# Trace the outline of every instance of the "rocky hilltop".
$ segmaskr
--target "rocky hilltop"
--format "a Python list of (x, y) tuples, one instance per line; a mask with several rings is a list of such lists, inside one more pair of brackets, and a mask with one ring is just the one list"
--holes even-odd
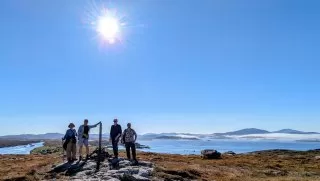
[(108, 180), (112, 181), (129, 180), (144, 181), (153, 180), (157, 179), (152, 176), (153, 170), (153, 164), (150, 162), (140, 161), (138, 165), (133, 166), (130, 161), (124, 159), (120, 159), (119, 166), (119, 168), (115, 169), (112, 168), (107, 162), (103, 162), (98, 172), (96, 172), (96, 162), (94, 161), (88, 161), (84, 166), (82, 170), (69, 178), (67, 179), (78, 181), (94, 179), (99, 180)]

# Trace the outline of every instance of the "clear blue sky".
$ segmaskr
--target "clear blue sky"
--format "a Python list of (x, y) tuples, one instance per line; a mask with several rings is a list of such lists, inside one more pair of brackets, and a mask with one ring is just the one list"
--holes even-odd
[(284, 128), (291, 128), (309, 131), (319, 131), (320, 101), (320, 18), (320, 1), (272, 0), (204, 0), (196, 1), (174, 0), (150, 0), (106, 1), (105, 5), (111, 5), (124, 15), (131, 26), (123, 28), (125, 44), (112, 47), (100, 47), (95, 33), (84, 22), (89, 1), (71, 0), (58, 0), (54, 1), (44, 0), (1, 0), (0, 5), (0, 83), (0, 109), (1, 135), (23, 133), (64, 132), (69, 122), (73, 122), (78, 126), (85, 117), (92, 123), (102, 120), (108, 130), (113, 118), (118, 117), (123, 126), (129, 120), (139, 133), (156, 132), (174, 132), (212, 133), (252, 127), (274, 130)]

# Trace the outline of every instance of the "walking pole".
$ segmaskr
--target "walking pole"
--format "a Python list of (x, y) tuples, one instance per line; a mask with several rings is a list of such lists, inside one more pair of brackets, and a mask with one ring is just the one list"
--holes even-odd
[(99, 140), (98, 155), (97, 166), (96, 170), (98, 171), (100, 169), (101, 155), (102, 150), (101, 146), (102, 138), (102, 124), (100, 121), (99, 134)]

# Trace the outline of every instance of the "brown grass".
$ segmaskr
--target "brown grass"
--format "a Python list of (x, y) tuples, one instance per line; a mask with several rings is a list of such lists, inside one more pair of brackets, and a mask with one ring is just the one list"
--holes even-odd
[(56, 155), (45, 156), (41, 155), (3, 155), (1, 156), (0, 157), (0, 180), (38, 180), (37, 178), (42, 176), (37, 174), (40, 173), (45, 170), (50, 169), (51, 165), (58, 162), (62, 160), (62, 158)]
[(185, 180), (190, 180), (194, 179), (199, 180), (206, 180), (210, 181), (214, 180), (219, 181), (240, 180), (238, 181), (245, 180), (251, 181), (259, 180), (264, 181), (271, 180), (269, 181), (282, 180), (286, 181), (293, 180), (320, 180), (320, 160), (315, 159), (315, 155), (320, 155), (320, 151), (299, 152), (287, 151), (281, 150), (283, 151), (270, 151), (262, 152), (259, 154), (249, 154), (232, 156), (224, 155), (222, 159), (214, 160), (204, 160), (197, 156), (190, 155), (186, 156), (178, 155), (158, 154), (152, 153), (139, 153), (139, 159), (151, 161), (156, 164), (157, 168), (156, 176), (166, 179)]

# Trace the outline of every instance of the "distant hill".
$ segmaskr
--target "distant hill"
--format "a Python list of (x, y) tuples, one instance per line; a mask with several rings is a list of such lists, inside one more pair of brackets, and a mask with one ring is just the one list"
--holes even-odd
[(270, 133), (269, 131), (255, 128), (245, 128), (247, 129), (243, 129), (235, 131), (223, 133), (215, 133), (215, 135), (242, 135), (257, 134), (263, 134)]
[(306, 132), (290, 129), (282, 129), (278, 131), (274, 131), (273, 133), (279, 133), (294, 134), (320, 134), (316, 132)]
[(160, 136), (153, 139), (164, 139), (179, 140), (200, 140), (197, 138), (187, 138), (176, 136)]
[[(17, 140), (54, 140), (58, 139), (60, 140), (64, 135), (65, 134), (57, 133), (48, 133), (44, 134), (28, 134), (14, 135), (0, 136), (0, 139)], [(97, 134), (90, 134), (90, 139), (99, 139), (99, 135)], [(103, 134), (102, 137), (103, 139), (107, 139), (109, 138), (109, 134)]]
[(138, 139), (141, 140), (149, 140), (156, 139), (160, 137), (173, 136), (175, 136), (179, 133), (145, 133), (147, 134), (139, 135), (138, 134)]
[(0, 136), (0, 139), (19, 140), (41, 140), (56, 139), (60, 139), (65, 135), (58, 133), (47, 133), (45, 134), (28, 134), (14, 135)]

